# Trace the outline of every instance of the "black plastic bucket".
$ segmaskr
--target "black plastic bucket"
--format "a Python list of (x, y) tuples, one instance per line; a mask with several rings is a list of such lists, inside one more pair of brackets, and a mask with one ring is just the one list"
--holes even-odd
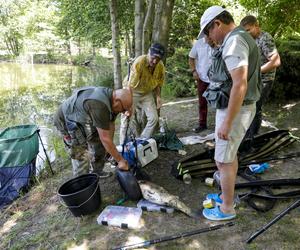
[(63, 184), (58, 190), (58, 194), (63, 200), (74, 216), (78, 217), (79, 216), (91, 214), (99, 208), (101, 203), (101, 196), (99, 184), (99, 176), (96, 174), (85, 174), (80, 176), (79, 176), (68, 181)]

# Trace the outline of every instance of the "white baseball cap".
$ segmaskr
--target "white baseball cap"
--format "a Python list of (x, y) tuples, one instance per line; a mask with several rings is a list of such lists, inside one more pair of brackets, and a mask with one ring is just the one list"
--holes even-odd
[(205, 10), (205, 11), (202, 16), (200, 20), (200, 25), (201, 29), (198, 35), (198, 39), (204, 37), (204, 32), (203, 32), (206, 26), (217, 16), (223, 12), (227, 10), (226, 9), (220, 6), (215, 6), (217, 5), (213, 6), (212, 6)]

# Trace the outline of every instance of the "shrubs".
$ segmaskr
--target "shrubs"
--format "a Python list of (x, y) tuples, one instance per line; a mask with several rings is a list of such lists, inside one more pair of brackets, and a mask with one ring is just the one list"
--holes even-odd
[(163, 89), (163, 94), (167, 93), (168, 96), (181, 97), (196, 96), (196, 90), (193, 78), (191, 73), (189, 69), (188, 58), (189, 49), (180, 48), (176, 50), (175, 54), (167, 59), (166, 72), (167, 70), (166, 77), (166, 83)]
[[(271, 101), (275, 101), (300, 98), (300, 85), (297, 83), (300, 78), (300, 37), (292, 37), (287, 39), (277, 41), (277, 46), (281, 59), (281, 65), (277, 70), (276, 77), (270, 99)], [(188, 59), (188, 55), (190, 48), (181, 48), (176, 50), (175, 54), (167, 59), (167, 64), (166, 68), (167, 72), (166, 83), (163, 89), (163, 95), (178, 97), (196, 96), (196, 90), (192, 76), (189, 70)]]
[(273, 101), (288, 99), (293, 99), (300, 98), (300, 86), (298, 82), (300, 78), (300, 63), (299, 65), (300, 57), (300, 38), (292, 38), (282, 41), (278, 41), (278, 49), (281, 59), (281, 66), (277, 70), (276, 77), (274, 85), (270, 99)]

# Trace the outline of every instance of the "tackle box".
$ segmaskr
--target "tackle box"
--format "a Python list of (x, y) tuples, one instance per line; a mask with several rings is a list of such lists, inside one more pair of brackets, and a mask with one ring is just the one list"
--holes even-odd
[(142, 199), (137, 203), (137, 207), (142, 209), (144, 211), (157, 211), (161, 212), (172, 213), (174, 212), (174, 208), (166, 206), (153, 203), (144, 199)]
[(142, 213), (142, 209), (133, 207), (113, 206), (107, 206), (101, 213), (98, 217), (97, 219), (97, 223), (101, 225), (112, 226), (114, 226), (122, 228), (127, 228), (134, 229), (139, 228), (141, 227), (140, 220)]
[[(136, 139), (137, 145), (137, 157), (142, 167), (146, 166), (149, 163), (158, 157), (158, 153), (156, 141), (152, 138), (146, 140), (140, 139)], [(129, 165), (133, 165), (135, 162), (135, 155), (136, 157), (135, 147), (132, 141), (126, 143), (124, 150), (123, 157), (128, 161)], [(120, 144), (117, 148), (118, 152), (122, 153), (122, 147)]]

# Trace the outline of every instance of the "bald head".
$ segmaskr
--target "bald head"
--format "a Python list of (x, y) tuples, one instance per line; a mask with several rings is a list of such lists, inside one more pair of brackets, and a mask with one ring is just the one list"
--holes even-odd
[(122, 89), (118, 89), (113, 91), (112, 104), (112, 111), (115, 113), (122, 113), (128, 111), (130, 115), (131, 114), (132, 102), (133, 102), (132, 97), (132, 90), (129, 88), (126, 88)]

